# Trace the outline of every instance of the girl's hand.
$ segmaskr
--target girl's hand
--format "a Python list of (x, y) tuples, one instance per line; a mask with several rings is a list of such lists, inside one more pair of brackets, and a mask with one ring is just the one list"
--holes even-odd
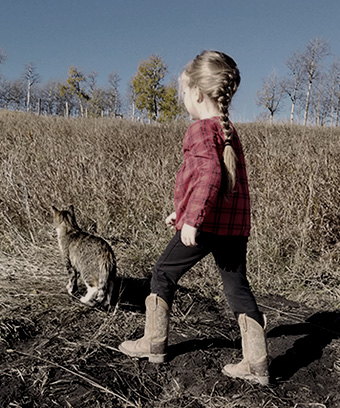
[(167, 217), (165, 223), (166, 221), (166, 225), (172, 229), (176, 228), (175, 227), (176, 221), (176, 213), (174, 212), (172, 213)]
[(185, 223), (184, 224), (181, 231), (181, 240), (184, 245), (189, 247), (193, 247), (197, 246), (196, 240), (197, 228), (191, 226)]

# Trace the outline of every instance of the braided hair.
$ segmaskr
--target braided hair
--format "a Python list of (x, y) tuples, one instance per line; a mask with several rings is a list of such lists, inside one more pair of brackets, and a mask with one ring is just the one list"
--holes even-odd
[(189, 81), (188, 87), (197, 86), (203, 94), (207, 95), (211, 100), (215, 102), (218, 108), (220, 121), (225, 138), (225, 143), (223, 155), (227, 177), (227, 193), (232, 191), (236, 182), (236, 156), (232, 146), (233, 132), (229, 119), (229, 107), (233, 96), (237, 90), (240, 83), (240, 73), (236, 63), (232, 58), (222, 52), (214, 51), (204, 51), (195, 57), (187, 66), (184, 71)]

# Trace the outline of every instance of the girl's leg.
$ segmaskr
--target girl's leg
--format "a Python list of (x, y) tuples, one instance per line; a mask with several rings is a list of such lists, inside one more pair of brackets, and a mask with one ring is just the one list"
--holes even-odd
[(247, 237), (240, 237), (217, 237), (215, 246), (212, 251), (217, 265), (221, 273), (225, 294), (231, 309), (237, 317), (240, 314), (244, 313), (258, 322), (263, 327), (263, 318), (262, 314), (259, 310), (253, 294), (250, 288), (246, 273)]
[(136, 341), (126, 341), (119, 345), (120, 351), (132, 357), (136, 357), (140, 358), (147, 357), (150, 362), (159, 363), (163, 362), (166, 358), (167, 349), (169, 316), (174, 294), (177, 283), (181, 276), (208, 253), (201, 245), (194, 248), (184, 246), (180, 239), (180, 232), (177, 232), (153, 269), (153, 274), (151, 284), (151, 293), (146, 300), (146, 316), (144, 336)]
[(221, 273), (224, 286), (224, 290), (231, 308), (237, 317), (241, 332), (243, 358), (241, 362), (237, 364), (228, 364), (222, 369), (223, 374), (235, 378), (240, 378), (265, 385), (269, 383), (267, 348), (265, 332), (265, 322), (262, 314), (259, 310), (257, 304), (249, 286), (249, 283), (246, 276), (246, 260), (247, 238), (241, 237), (230, 237), (226, 239), (218, 239), (219, 243), (215, 246), (216, 250), (213, 251), (214, 256)]
[(177, 283), (182, 276), (198, 262), (207, 255), (210, 251), (206, 244), (204, 239), (200, 239), (205, 235), (204, 233), (198, 234), (197, 238), (198, 246), (194, 247), (186, 247), (182, 242), (180, 236), (180, 231), (178, 231), (172, 239), (163, 253), (160, 257), (153, 269), (151, 284), (151, 293), (155, 293), (163, 299), (169, 306), (171, 308)]

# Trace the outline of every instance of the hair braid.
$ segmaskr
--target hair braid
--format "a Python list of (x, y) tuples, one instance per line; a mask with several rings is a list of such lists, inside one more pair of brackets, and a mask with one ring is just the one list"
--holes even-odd
[(222, 86), (219, 91), (220, 95), (217, 99), (217, 103), (220, 114), (219, 118), (225, 138), (225, 142), (223, 156), (224, 161), (227, 173), (227, 192), (229, 192), (234, 188), (236, 181), (236, 155), (232, 146), (233, 131), (230, 125), (229, 116), (229, 106), (231, 102), (232, 97), (235, 91), (230, 81), (224, 80)]
[(232, 144), (233, 130), (230, 124), (229, 117), (229, 107), (233, 96), (237, 90), (240, 82), (240, 74), (237, 65), (233, 59), (224, 53), (216, 51), (204, 51), (190, 62), (184, 71), (189, 79), (189, 86), (197, 85), (200, 90), (214, 101), (217, 105), (220, 115), (219, 114), (220, 121), (225, 138), (225, 146), (223, 154), (227, 177), (227, 193), (233, 190), (236, 182), (236, 156)]

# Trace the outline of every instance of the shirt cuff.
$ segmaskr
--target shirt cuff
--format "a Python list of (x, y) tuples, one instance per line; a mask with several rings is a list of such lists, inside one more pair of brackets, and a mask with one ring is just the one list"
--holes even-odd
[(203, 209), (199, 214), (195, 216), (194, 214), (189, 214), (185, 217), (184, 222), (185, 223), (189, 225), (198, 229), (199, 228), (200, 228), (204, 220)]

